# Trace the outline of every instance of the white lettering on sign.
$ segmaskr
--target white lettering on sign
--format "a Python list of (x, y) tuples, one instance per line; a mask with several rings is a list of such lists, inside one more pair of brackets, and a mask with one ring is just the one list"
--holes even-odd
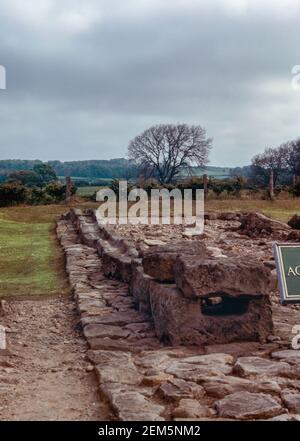
[(296, 266), (294, 269), (291, 267), (289, 267), (288, 274), (286, 275), (290, 276), (292, 275), (293, 276), (300, 276), (300, 265)]

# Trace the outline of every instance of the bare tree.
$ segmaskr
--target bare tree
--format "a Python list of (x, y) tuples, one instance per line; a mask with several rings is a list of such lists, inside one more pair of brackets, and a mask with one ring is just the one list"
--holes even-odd
[(151, 127), (135, 138), (129, 143), (128, 152), (129, 158), (134, 160), (140, 165), (141, 169), (145, 168), (152, 171), (161, 184), (172, 182), (177, 175), (185, 168), (189, 168), (192, 166), (203, 166), (207, 164), (209, 152), (211, 148), (212, 139), (206, 137), (206, 130), (200, 126), (190, 126), (186, 124), (170, 125), (158, 125)]
[(288, 143), (283, 144), (277, 148), (266, 148), (264, 152), (253, 157), (252, 162), (252, 166), (256, 168), (258, 172), (259, 172), (267, 178), (269, 179), (271, 171), (272, 171), (274, 182), (273, 182), (275, 186), (281, 172), (286, 169), (287, 165), (288, 155)]
[(300, 138), (297, 139), (286, 143), (288, 151), (287, 162), (288, 166), (291, 171), (293, 175), (293, 185), (295, 185), (297, 176), (299, 176), (300, 174)]

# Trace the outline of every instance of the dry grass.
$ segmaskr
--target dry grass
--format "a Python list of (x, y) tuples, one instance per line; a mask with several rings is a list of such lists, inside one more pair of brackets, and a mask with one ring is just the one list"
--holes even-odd
[(241, 200), (237, 199), (217, 200), (210, 200), (205, 203), (205, 210), (208, 211), (259, 211), (275, 219), (280, 220), (286, 222), (290, 219), (292, 215), (300, 211), (300, 200), (297, 198), (293, 199), (285, 199), (287, 200), (279, 199), (274, 201), (258, 200)]

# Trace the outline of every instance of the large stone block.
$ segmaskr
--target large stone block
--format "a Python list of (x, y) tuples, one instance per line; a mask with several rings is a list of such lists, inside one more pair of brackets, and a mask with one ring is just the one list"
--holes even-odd
[(231, 309), (235, 306), (231, 298), (240, 298), (240, 300), (236, 300), (235, 304), (242, 309), (246, 306), (247, 302), (243, 302), (243, 298), (259, 297), (263, 295), (267, 292), (270, 281), (270, 272), (265, 266), (256, 261), (251, 260), (247, 258), (238, 258), (233, 257), (223, 258), (201, 258), (197, 259), (194, 257), (185, 256), (178, 257), (175, 270), (175, 280), (178, 287), (182, 292), (185, 297), (192, 298), (202, 297), (207, 298), (218, 296), (222, 297), (224, 301), (222, 307), (227, 307), (229, 314)]
[(145, 273), (149, 275), (158, 281), (171, 283), (174, 282), (174, 270), (176, 263), (177, 257), (185, 255), (190, 256), (198, 256), (200, 259), (208, 253), (204, 244), (199, 241), (181, 241), (159, 246), (155, 246), (143, 252), (142, 261)]
[(207, 307), (207, 300), (199, 297), (188, 298), (182, 295), (182, 292), (173, 285), (164, 285), (153, 282), (151, 286), (150, 297), (151, 310), (157, 335), (161, 341), (168, 342), (174, 345), (188, 345), (219, 344), (237, 341), (264, 341), (273, 331), (272, 313), (268, 296), (249, 297), (242, 300), (235, 299), (228, 305), (222, 298), (221, 301), (225, 303), (225, 307)]

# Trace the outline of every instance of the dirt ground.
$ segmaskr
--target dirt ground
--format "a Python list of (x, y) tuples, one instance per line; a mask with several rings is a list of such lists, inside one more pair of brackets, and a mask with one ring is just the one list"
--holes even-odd
[(80, 420), (85, 421), (98, 420), (111, 420), (112, 416), (106, 403), (101, 402), (97, 390), (97, 384), (94, 371), (88, 372), (91, 367), (84, 357), (88, 347), (77, 324), (78, 318), (73, 300), (69, 297), (64, 296), (39, 300), (8, 301), (5, 307), (5, 313), (0, 316), (0, 324), (6, 327), (7, 343), (7, 351), (0, 350), (0, 420), (49, 420)]

